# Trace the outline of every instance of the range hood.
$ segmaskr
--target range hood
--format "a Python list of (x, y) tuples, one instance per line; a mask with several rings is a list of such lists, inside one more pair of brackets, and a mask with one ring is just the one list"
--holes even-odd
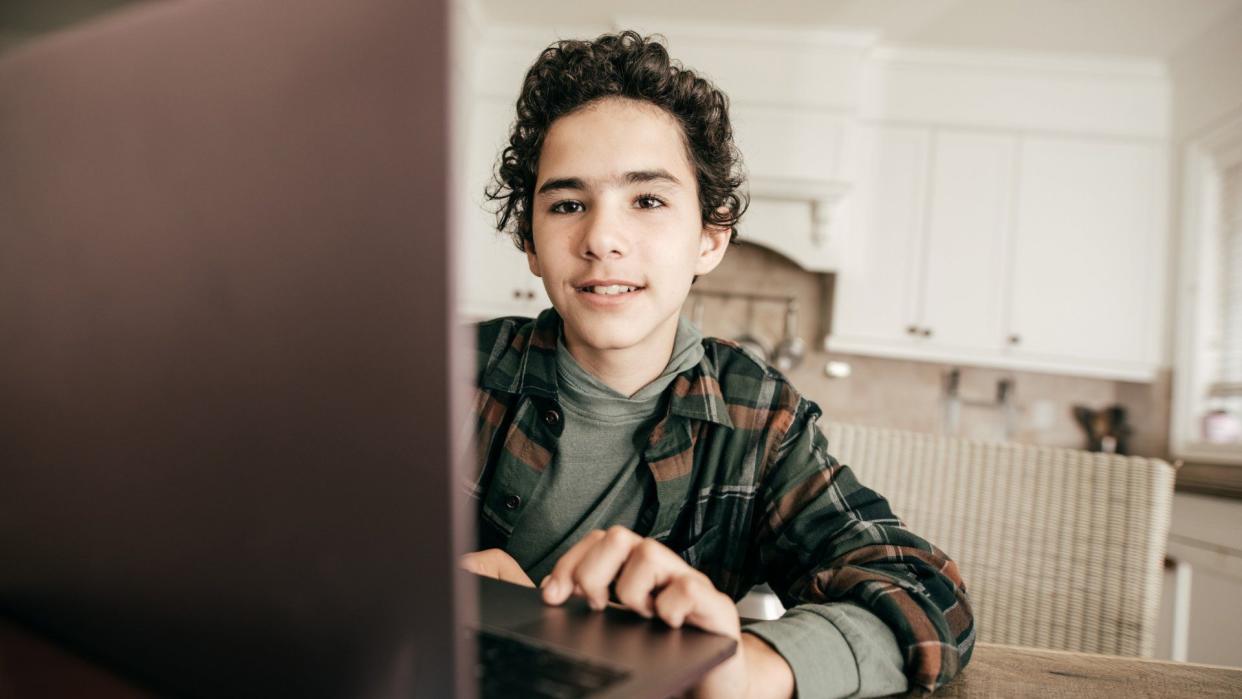
[(850, 183), (841, 180), (762, 176), (750, 178), (750, 208), (740, 224), (740, 240), (766, 247), (786, 257), (808, 271), (821, 272), (834, 271), (837, 263), (835, 232), (842, 230), (837, 213), (851, 188)]

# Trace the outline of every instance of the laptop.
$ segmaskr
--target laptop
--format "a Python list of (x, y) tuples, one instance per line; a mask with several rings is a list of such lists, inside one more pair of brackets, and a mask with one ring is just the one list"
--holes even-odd
[(182, 0), (144, 4), (5, 52), (0, 62), (0, 690), (17, 695), (86, 674), (65, 670), (73, 662), (100, 668), (124, 686), (172, 696), (473, 697), (498, 693), (556, 696), (667, 696), (687, 687), (734, 651), (734, 641), (691, 629), (672, 630), (617, 610), (591, 614), (581, 603), (546, 608), (533, 590), (473, 578), (455, 564), (473, 542), (473, 517), (453, 474), (457, 455), (469, 453), (451, 416), (469, 416), (469, 347), (453, 317), (448, 3), (398, 0)]

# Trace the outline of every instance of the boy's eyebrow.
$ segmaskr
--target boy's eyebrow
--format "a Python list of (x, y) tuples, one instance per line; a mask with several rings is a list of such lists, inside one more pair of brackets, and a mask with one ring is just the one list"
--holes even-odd
[[(680, 180), (665, 169), (657, 168), (657, 169), (633, 171), (625, 173), (621, 178), (628, 184), (633, 184), (657, 181), (665, 181), (675, 184), (681, 184)], [(555, 190), (586, 190), (583, 179), (576, 177), (559, 178), (549, 179), (538, 189), (537, 194), (541, 195)]]
[(561, 178), (549, 179), (538, 189), (537, 194), (541, 195), (556, 190), (585, 190), (586, 188), (582, 180), (576, 177)]
[(625, 179), (627, 183), (632, 184), (656, 181), (667, 181), (673, 184), (682, 184), (677, 178), (665, 169), (655, 169), (651, 170), (632, 171), (625, 174)]

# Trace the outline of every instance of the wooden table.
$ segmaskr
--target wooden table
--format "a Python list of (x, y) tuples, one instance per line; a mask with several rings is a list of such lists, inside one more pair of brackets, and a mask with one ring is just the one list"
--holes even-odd
[(1101, 699), (1115, 697), (1242, 697), (1242, 668), (1235, 668), (1026, 648), (982, 643), (976, 646), (971, 662), (956, 679), (933, 695), (937, 697), (1028, 697)]
[[(1029, 697), (1106, 699), (1112, 697), (1242, 697), (1242, 669), (1023, 648), (979, 643), (969, 666), (952, 682), (933, 696), (938, 697)], [(156, 695), (0, 617), (0, 696), (13, 698), (87, 696), (103, 699), (152, 699)]]

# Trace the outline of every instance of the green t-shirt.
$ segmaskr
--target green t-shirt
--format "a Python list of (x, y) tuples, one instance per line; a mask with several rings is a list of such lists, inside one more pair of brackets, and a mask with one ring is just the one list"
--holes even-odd
[(537, 581), (549, 573), (560, 556), (590, 531), (619, 524), (635, 531), (645, 496), (653, 496), (650, 471), (641, 464), (646, 436), (662, 416), (666, 390), (678, 374), (699, 363), (704, 353), (701, 334), (693, 324), (681, 318), (670, 359), (662, 374), (631, 396), (624, 396), (595, 378), (572, 357), (561, 338), (557, 344), (557, 367), (558, 389), (564, 414), (564, 429), (557, 443), (556, 453), (505, 549)]

